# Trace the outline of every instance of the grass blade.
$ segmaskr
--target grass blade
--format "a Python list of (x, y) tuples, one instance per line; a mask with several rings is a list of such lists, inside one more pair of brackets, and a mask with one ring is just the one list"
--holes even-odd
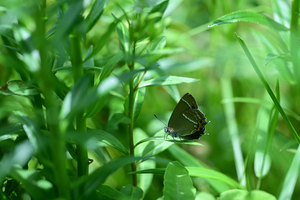
[(152, 79), (145, 81), (144, 81), (140, 84), (139, 88), (150, 86), (161, 85), (174, 85), (184, 83), (189, 83), (199, 81), (199, 79), (188, 78), (184, 77), (170, 76), (166, 76), (168, 77), (161, 77)]
[(235, 188), (241, 188), (240, 184), (234, 180), (227, 176), (217, 171), (209, 169), (202, 167), (187, 167), (185, 168), (189, 171), (189, 175), (192, 177), (197, 177), (208, 178), (218, 180), (223, 182)]
[(295, 155), (288, 171), (283, 182), (282, 188), (279, 196), (278, 200), (283, 200), (292, 199), (293, 192), (295, 188), (299, 173), (300, 161), (300, 145), (299, 145)]
[(279, 112), (288, 126), (293, 135), (298, 143), (300, 144), (300, 138), (298, 135), (298, 134), (290, 121), (282, 108), (269, 85), (265, 79), (259, 68), (256, 63), (249, 50), (244, 42), (240, 37), (236, 35), (236, 37), (244, 51), (249, 60), (253, 67), (260, 79), (263, 85), (269, 94)]
[[(245, 167), (244, 161), (240, 145), (238, 130), (238, 128), (235, 116), (235, 111), (234, 104), (232, 103), (226, 103), (225, 105), (224, 103), (224, 108), (227, 122), (228, 130), (232, 145), (233, 150), (237, 176), (242, 186), (246, 186), (244, 185), (246, 184), (244, 171)], [(229, 78), (225, 77), (221, 78), (222, 94), (223, 99), (229, 99), (233, 97), (232, 86)]]
[(268, 17), (259, 13), (248, 11), (239, 11), (231, 13), (230, 13), (221, 17), (209, 24), (209, 27), (212, 27), (217, 25), (234, 23), (241, 22), (249, 22), (261, 24), (274, 29), (281, 31), (288, 31), (288, 28)]

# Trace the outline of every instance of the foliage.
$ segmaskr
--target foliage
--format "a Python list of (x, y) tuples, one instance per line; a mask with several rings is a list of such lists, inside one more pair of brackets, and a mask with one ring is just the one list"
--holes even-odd
[[(0, 73), (0, 167), (1, 199), (176, 199), (296, 199), (299, 195), (300, 140), (299, 135), (300, 84), (298, 26), (299, 0), (294, 0), (291, 5), (286, 0), (226, 1), (187, 1), (175, 0), (153, 1), (149, 0), (129, 1), (120, 0), (60, 1), (31, 0), (27, 2), (16, 0), (0, 2), (0, 32), (1, 36)], [(193, 93), (210, 122), (205, 129), (211, 133), (201, 137), (200, 141), (164, 139), (163, 126), (153, 115), (160, 116), (165, 122), (181, 96), (187, 92)]]

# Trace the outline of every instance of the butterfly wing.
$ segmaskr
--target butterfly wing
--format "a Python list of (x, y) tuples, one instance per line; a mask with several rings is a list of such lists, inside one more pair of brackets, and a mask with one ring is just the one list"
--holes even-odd
[(206, 123), (206, 119), (203, 113), (198, 109), (191, 109), (187, 110), (182, 113), (176, 118), (176, 123), (171, 126), (173, 128), (173, 132), (175, 133), (180, 137), (184, 136), (191, 135), (198, 131), (204, 131), (203, 128), (204, 127)]
[(180, 100), (173, 111), (173, 112), (170, 118), (168, 123), (168, 127), (172, 127), (176, 126), (178, 118), (182, 118), (180, 117), (184, 111), (191, 109), (197, 109), (198, 107), (198, 105), (195, 99), (191, 94), (187, 93), (180, 99)]
[(205, 116), (203, 112), (198, 109), (191, 109), (186, 111), (182, 114), (185, 119), (189, 121), (184, 124), (188, 124), (185, 128), (186, 131), (181, 130), (179, 136), (184, 139), (192, 140), (193, 139), (199, 139), (202, 135), (206, 134), (204, 133), (205, 129), (205, 125), (207, 124)]

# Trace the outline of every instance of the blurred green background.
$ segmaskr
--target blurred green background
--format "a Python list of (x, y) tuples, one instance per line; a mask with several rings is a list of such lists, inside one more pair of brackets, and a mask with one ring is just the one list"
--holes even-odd
[[(210, 23), (222, 16), (235, 11), (244, 10), (262, 13), (289, 28), (291, 13), (291, 2), (283, 0), (243, 0), (239, 1), (193, 0), (170, 0), (161, 20), (157, 23), (149, 25), (147, 33), (150, 37), (150, 41), (157, 36), (166, 36), (166, 49), (184, 49), (177, 53), (165, 54), (156, 60), (160, 71), (156, 74), (148, 71), (143, 79), (150, 79), (157, 75), (187, 77), (200, 80), (196, 82), (185, 83), (175, 86), (155, 86), (147, 87), (140, 114), (133, 127), (136, 143), (140, 133), (142, 138), (151, 137), (156, 134), (163, 135), (164, 125), (153, 116), (154, 113), (167, 124), (169, 118), (179, 99), (188, 92), (193, 95), (210, 123), (206, 127), (206, 134), (198, 141), (205, 146), (177, 144), (205, 166), (222, 173), (238, 181), (237, 170), (237, 163), (245, 163), (246, 182), (240, 184), (248, 189), (259, 189), (278, 197), (284, 187), (284, 180), (290, 167), (298, 145), (291, 131), (280, 114), (271, 137), (267, 137), (274, 112), (273, 102), (236, 38), (235, 33), (244, 40), (268, 83), (275, 94), (277, 80), (280, 87), (280, 102), (295, 130), (299, 130), (299, 91), (296, 83), (299, 78), (290, 60), (283, 58), (272, 59), (268, 62), (268, 55), (290, 55), (289, 33), (270, 28), (260, 24), (242, 21), (235, 23), (209, 27)], [(21, 1), (0, 1), (0, 27), (1, 35), (0, 84), (3, 90), (7, 81), (18, 80), (29, 82), (33, 76), (28, 76), (28, 80), (24, 80), (17, 71), (15, 65), (20, 65), (17, 61), (13, 62), (19, 55), (9, 58), (11, 52), (19, 48), (19, 41), (9, 47), (8, 40), (18, 40), (16, 30), (22, 26), (35, 37), (37, 25), (35, 19), (35, 9), (39, 9), (38, 1), (31, 1), (26, 5)], [(66, 31), (76, 29), (80, 36), (82, 55), (87, 55), (92, 44), (95, 48), (114, 19), (113, 15), (120, 18), (126, 13), (133, 18), (139, 12), (147, 13), (160, 1), (150, 0), (131, 1), (127, 0), (109, 1), (101, 17), (87, 34), (81, 33), (83, 24), (80, 17), (70, 21), (70, 27), (66, 27)], [(117, 115), (124, 112), (125, 99), (128, 94), (127, 84), (111, 91), (101, 111), (91, 118), (87, 118), (87, 127), (93, 129), (102, 129), (114, 135), (125, 147), (129, 148), (126, 119)], [(9, 124), (19, 123), (13, 115), (13, 111), (21, 111), (30, 116), (36, 115), (32, 102), (21, 96), (1, 94), (0, 98), (1, 120), (2, 128)], [(86, 68), (85, 73), (99, 75), (101, 71), (96, 67), (102, 67), (121, 49), (117, 31), (113, 31), (102, 49), (93, 56), (94, 68)], [(66, 1), (46, 1), (47, 19), (45, 25), (45, 32), (51, 29), (59, 17), (57, 6), (67, 15), (73, 17), (71, 7), (76, 4)], [(67, 52), (62, 56), (60, 48), (64, 45), (57, 44), (56, 49), (46, 49), (53, 59), (59, 56), (66, 58), (60, 65), (65, 70), (59, 70), (54, 74), (68, 87), (72, 87), (74, 83)], [(130, 172), (129, 165), (108, 178), (105, 183), (118, 190), (124, 185), (131, 183), (131, 176), (123, 172)], [(163, 195), (163, 175), (154, 175), (153, 181), (143, 199), (157, 199)], [(258, 177), (255, 168), (260, 161), (256, 156), (265, 149), (269, 141), (268, 164), (270, 168), (264, 176)], [(196, 189), (217, 196), (219, 195), (203, 178), (193, 178), (193, 183)], [(89, 13), (93, 1), (84, 1), (81, 16), (86, 17)], [(124, 72), (125, 61), (119, 61), (111, 76)], [(158, 156), (172, 161), (178, 159), (169, 151), (163, 151)], [(299, 178), (296, 178), (292, 199), (297, 199), (300, 194)], [(107, 146), (107, 153), (113, 158), (121, 156), (121, 153)], [(58, 32), (46, 39), (54, 43), (63, 41), (64, 36), (55, 41), (57, 34), (65, 34), (65, 32)], [(101, 166), (101, 162), (96, 160), (89, 167), (91, 172)], [(7, 28), (14, 20), (18, 20), (18, 25)], [(6, 149), (3, 139), (1, 148), (2, 155)], [(162, 164), (157, 164), (156, 168), (167, 167)], [(239, 147), (242, 154), (237, 158), (235, 153), (239, 153)], [(89, 157), (96, 157), (93, 152), (89, 152)], [(27, 45), (36, 43), (29, 40)], [(79, 13), (73, 10), (74, 15)], [(57, 102), (62, 104), (62, 99)]]

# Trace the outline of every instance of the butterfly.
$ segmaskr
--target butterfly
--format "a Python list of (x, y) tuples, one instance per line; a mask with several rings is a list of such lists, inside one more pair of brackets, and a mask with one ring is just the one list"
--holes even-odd
[(181, 139), (191, 140), (195, 139), (199, 139), (199, 138), (206, 133), (204, 133), (205, 129), (205, 125), (209, 123), (210, 121), (207, 122), (204, 113), (198, 109), (198, 105), (195, 99), (191, 94), (187, 93), (180, 99), (180, 100), (176, 106), (169, 120), (168, 125), (164, 130), (166, 134), (166, 137), (170, 135), (171, 135), (174, 140), (175, 137), (179, 137)]

